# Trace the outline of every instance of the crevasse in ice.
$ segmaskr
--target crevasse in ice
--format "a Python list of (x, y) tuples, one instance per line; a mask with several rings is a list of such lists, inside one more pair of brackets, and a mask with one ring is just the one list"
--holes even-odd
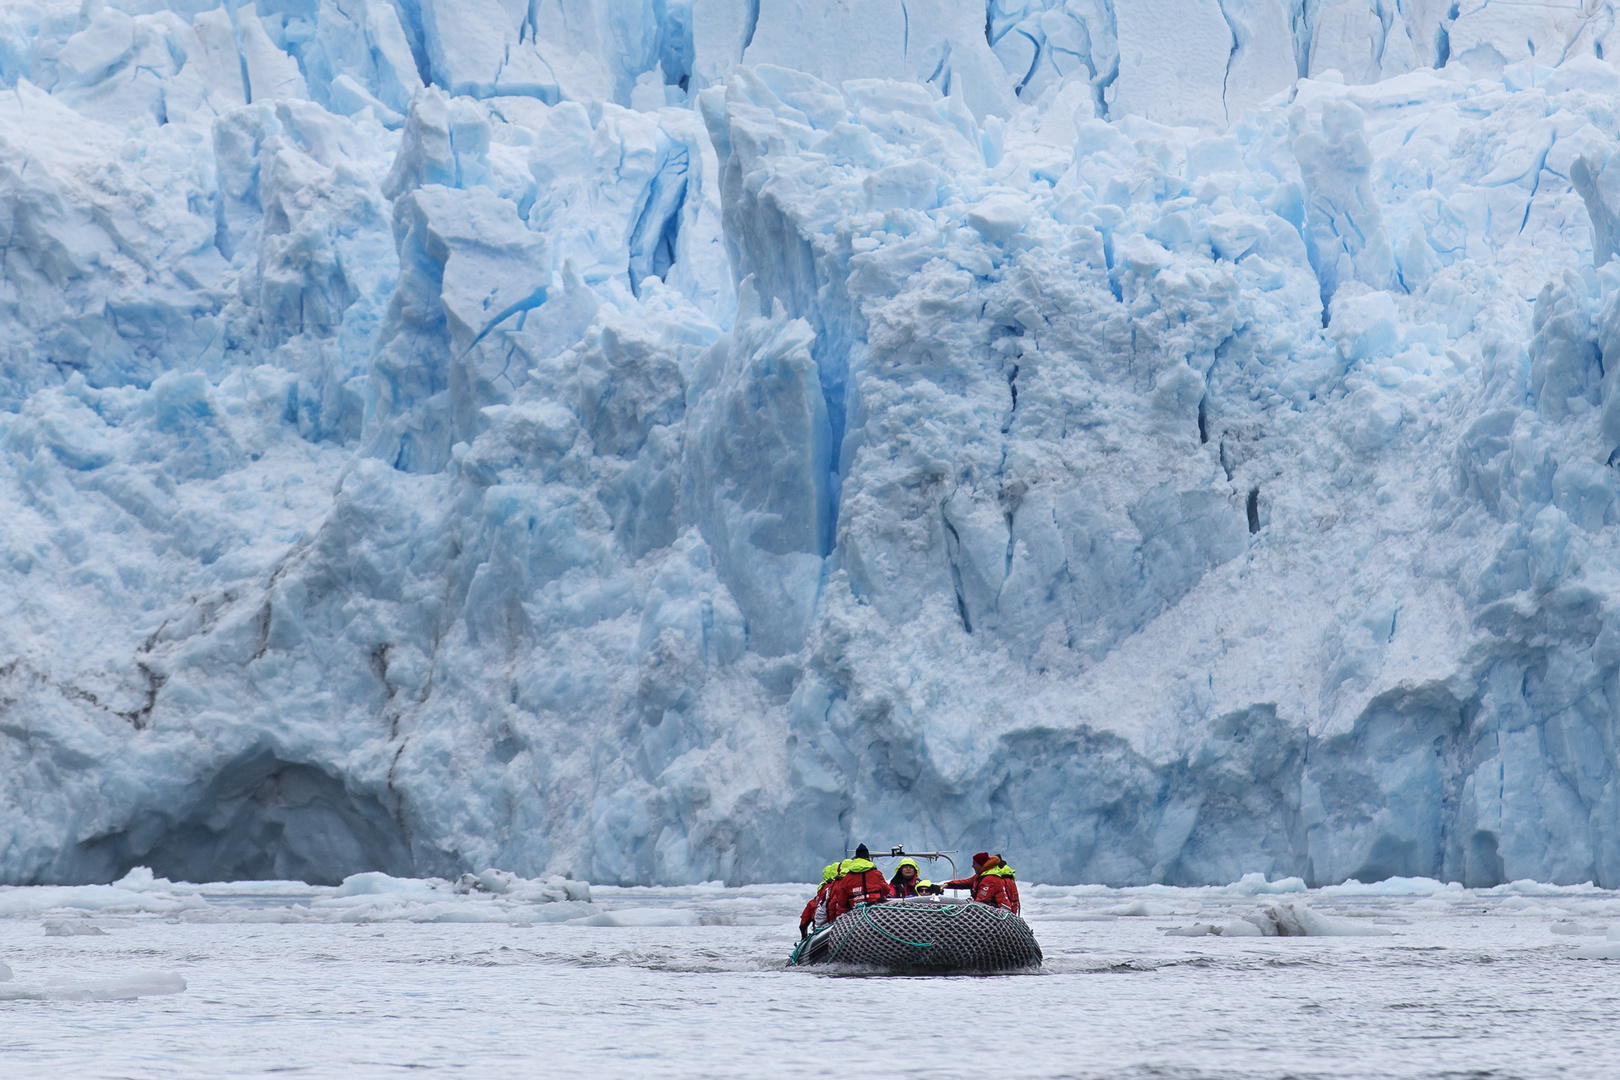
[(0, 18), (0, 881), (107, 882), (140, 865), (174, 880), (458, 874), (491, 866), (612, 883), (801, 880), (854, 841), (998, 850), (1036, 881), (1189, 884), (1292, 874), (1314, 884), (1406, 874), (1480, 885), (1521, 878), (1620, 885), (1620, 457), (1620, 165), (1620, 34), (1612, 6), (1180, 0), (878, 0), (860, 5), (763, 0), (15, 0)]

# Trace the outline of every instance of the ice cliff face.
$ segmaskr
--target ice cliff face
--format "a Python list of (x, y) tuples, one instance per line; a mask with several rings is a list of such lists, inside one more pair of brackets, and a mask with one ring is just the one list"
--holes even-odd
[(1224, 883), (1253, 870), (1323, 882), (1419, 874), (1483, 884), (1524, 877), (1620, 886), (1620, 164), (1620, 43), (1612, 6), (1197, 0), (827, 0), (258, 0), (17, 0), (0, 15), (0, 881), (108, 881), (138, 863), (172, 879), (458, 873), (491, 865), (619, 883), (803, 879), (853, 841), (997, 849), (1037, 881)]

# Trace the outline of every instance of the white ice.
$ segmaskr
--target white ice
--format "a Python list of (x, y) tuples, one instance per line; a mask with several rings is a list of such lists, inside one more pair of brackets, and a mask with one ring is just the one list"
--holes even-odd
[[(444, 885), (306, 894), (309, 917), (588, 918), (584, 903), (456, 882), (498, 866), (540, 893), (569, 878), (625, 886), (804, 878), (855, 842), (1000, 851), (1035, 881), (1194, 885), (1238, 880), (1619, 883), (1616, 672), (1620, 672), (1620, 375), (1620, 167), (1620, 47), (1612, 5), (1279, 4), (1257, 0), (877, 0), (859, 5), (743, 0), (353, 0), (12, 0), (0, 16), (0, 881), (60, 886), (71, 902), (181, 915), (218, 906), (204, 894), (109, 884), (140, 865), (169, 880), (283, 879), (331, 890), (361, 871)], [(47, 903), (0, 892), (0, 912)]]
[(1612, 960), (1620, 960), (1620, 923), (1608, 929), (1607, 940), (1600, 944), (1589, 945), (1576, 950), (1573, 955), (1581, 959)]
[[(128, 891), (178, 902), (200, 898), (210, 912), (105, 906), (87, 894), (70, 895), (63, 907), (0, 919), (0, 958), (5, 1062), (18, 1073), (94, 1078), (253, 1075), (292, 1070), (366, 1078), (432, 1070), (532, 1076), (557, 1066), (598, 1076), (824, 1076), (829, 1055), (857, 1055), (872, 1070), (962, 1077), (982, 1072), (987, 1040), (1001, 1068), (1027, 1077), (1240, 1075), (1265, 1080), (1310, 1074), (1340, 1080), (1450, 1076), (1488, 1067), (1511, 1075), (1599, 1078), (1612, 1073), (1612, 968), (1586, 957), (1614, 958), (1619, 940), (1583, 941), (1558, 931), (1559, 926), (1620, 927), (1620, 893), (1524, 882), (1483, 889), (1416, 880), (1348, 888), (1257, 891), (1254, 880), (1201, 888), (1024, 885), (1025, 911), (1047, 958), (1039, 974), (991, 978), (845, 978), (785, 966), (807, 884), (590, 887), (597, 913), (588, 919), (418, 922), (391, 913), (338, 922), (310, 910), (337, 888), (287, 882), (173, 883), (152, 879)], [(500, 896), (443, 882), (366, 877), (349, 894), (395, 897), (402, 910), (482, 909)], [(1335, 933), (1265, 935), (1251, 921), (1286, 909), (1303, 925), (1315, 921)], [(103, 927), (104, 936), (47, 938), (40, 924), (74, 917)], [(1250, 935), (1176, 933), (1193, 926), (1248, 926)], [(58, 890), (35, 886), (8, 891), (57, 899)]]

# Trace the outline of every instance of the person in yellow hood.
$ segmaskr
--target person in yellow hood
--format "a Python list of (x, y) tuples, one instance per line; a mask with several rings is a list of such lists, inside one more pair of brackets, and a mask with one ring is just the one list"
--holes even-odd
[(1021, 907), (1013, 869), (1004, 862), (999, 854), (993, 855), (987, 852), (978, 852), (972, 858), (974, 873), (971, 878), (958, 879), (945, 883), (946, 888), (971, 890), (971, 899), (1003, 908), (1014, 914), (1020, 914)]
[(889, 881), (895, 898), (919, 896), (920, 870), (917, 863), (912, 858), (905, 858), (897, 865), (894, 875)]
[(865, 843), (858, 845), (853, 859), (845, 860), (841, 865), (842, 874), (829, 890), (827, 916), (829, 921), (835, 921), (842, 915), (859, 906), (881, 903), (892, 896), (892, 890), (880, 871), (870, 859), (870, 853)]
[(823, 871), (822, 882), (815, 894), (806, 905), (801, 915), (800, 929), (802, 938), (808, 935), (812, 924), (818, 929), (827, 923), (827, 897), (832, 885), (841, 874), (842, 861), (827, 865)]

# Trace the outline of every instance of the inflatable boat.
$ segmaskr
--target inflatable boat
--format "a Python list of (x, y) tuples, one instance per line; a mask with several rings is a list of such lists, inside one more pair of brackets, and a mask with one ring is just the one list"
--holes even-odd
[(902, 899), (856, 908), (800, 942), (789, 959), (792, 965), (834, 964), (916, 973), (1016, 971), (1040, 966), (1044, 957), (1028, 925), (1017, 915), (1000, 908), (972, 901), (957, 901), (931, 896)]

